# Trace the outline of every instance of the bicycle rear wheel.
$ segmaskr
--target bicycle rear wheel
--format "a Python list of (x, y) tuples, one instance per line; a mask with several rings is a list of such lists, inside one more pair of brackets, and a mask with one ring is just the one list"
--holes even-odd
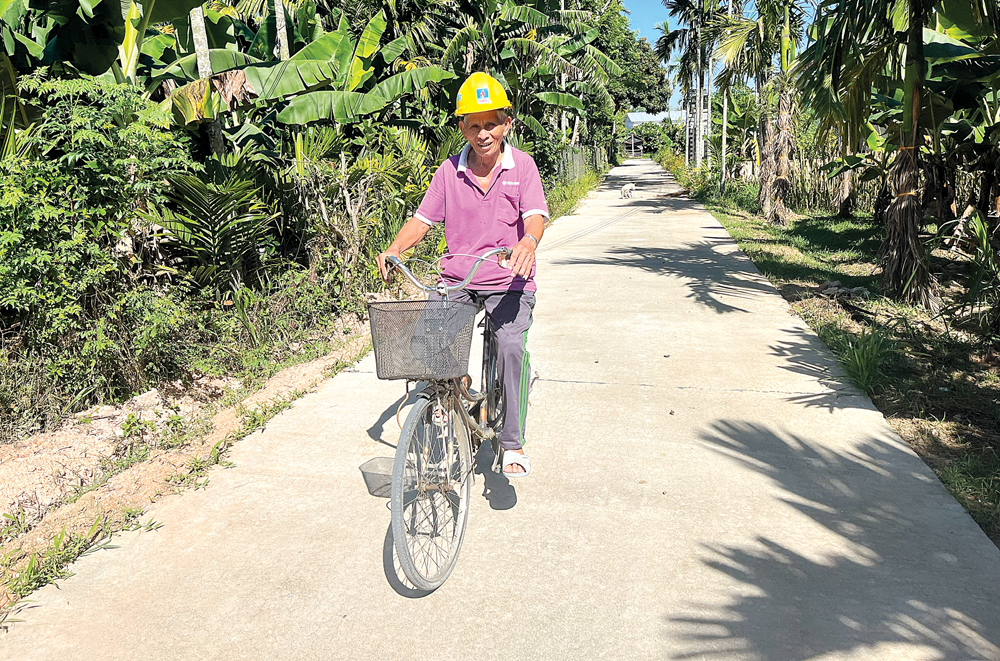
[(482, 388), (485, 398), (481, 422), (492, 428), (499, 435), (504, 421), (504, 409), (505, 405), (502, 382), (499, 377), (498, 368), (498, 350), (496, 337), (488, 317), (487, 317), (484, 335)]
[(471, 496), (472, 476), (472, 461), (467, 429), (459, 414), (451, 408), (461, 404), (449, 396), (419, 397), (407, 418), (400, 435), (393, 469), (391, 493), (391, 523), (396, 551), (403, 572), (414, 586), (422, 590), (434, 590), (446, 580), (455, 566), (465, 533)]

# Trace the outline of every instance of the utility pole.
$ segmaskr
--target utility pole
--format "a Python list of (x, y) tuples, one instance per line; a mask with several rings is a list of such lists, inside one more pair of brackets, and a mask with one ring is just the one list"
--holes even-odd
[(701, 42), (702, 30), (703, 6), (704, 0), (699, 0), (698, 9), (696, 17), (695, 38), (695, 44), (697, 51), (697, 61), (696, 72), (697, 80), (695, 98), (695, 167), (700, 168), (702, 164), (702, 159), (704, 150), (702, 117), (703, 117), (702, 99), (703, 93), (702, 46)]

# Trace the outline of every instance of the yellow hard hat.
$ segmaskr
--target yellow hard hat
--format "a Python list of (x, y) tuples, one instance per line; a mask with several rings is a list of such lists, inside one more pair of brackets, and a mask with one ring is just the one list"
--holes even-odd
[(511, 104), (503, 87), (496, 79), (483, 72), (476, 72), (471, 75), (462, 85), (459, 91), (456, 104), (456, 116), (462, 116), (474, 113), (509, 108)]

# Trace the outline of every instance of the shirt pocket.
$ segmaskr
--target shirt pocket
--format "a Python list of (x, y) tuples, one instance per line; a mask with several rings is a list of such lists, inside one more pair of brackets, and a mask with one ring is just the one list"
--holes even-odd
[(511, 225), (515, 225), (520, 219), (520, 199), (519, 194), (513, 193), (501, 192), (498, 197), (497, 218), (506, 224)]

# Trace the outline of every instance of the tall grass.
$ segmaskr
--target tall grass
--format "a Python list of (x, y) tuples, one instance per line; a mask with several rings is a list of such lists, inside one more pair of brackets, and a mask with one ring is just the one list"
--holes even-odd
[(583, 197), (599, 183), (601, 176), (592, 170), (588, 170), (579, 178), (574, 181), (562, 182), (548, 190), (546, 196), (552, 221), (561, 216), (571, 213)]

